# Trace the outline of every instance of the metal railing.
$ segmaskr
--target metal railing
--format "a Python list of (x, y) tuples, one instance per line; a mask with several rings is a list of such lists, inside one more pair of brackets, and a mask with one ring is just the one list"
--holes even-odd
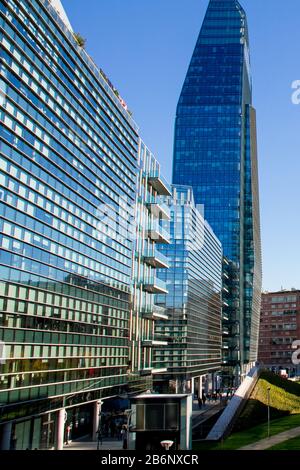
[(157, 287), (164, 290), (167, 290), (167, 286), (166, 282), (154, 276), (151, 276), (151, 277), (144, 279), (144, 285), (156, 286)]
[(152, 249), (150, 249), (146, 250), (144, 254), (144, 258), (154, 258), (163, 263), (167, 265), (169, 265), (169, 258), (164, 255), (161, 251), (156, 248)]
[[(160, 237), (168, 241), (170, 241), (170, 233), (157, 223), (154, 222), (148, 226), (148, 232), (151, 232), (151, 237), (153, 240), (157, 240), (159, 243)], [(156, 234), (157, 232), (158, 236), (154, 234)]]

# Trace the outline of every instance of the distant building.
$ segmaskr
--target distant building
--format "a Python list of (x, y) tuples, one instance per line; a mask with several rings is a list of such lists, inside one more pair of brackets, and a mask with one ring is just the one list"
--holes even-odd
[(300, 369), (292, 363), (292, 355), (294, 351), (291, 346), (294, 340), (300, 340), (300, 290), (293, 290), (291, 291), (282, 291), (262, 294), (262, 301), (259, 342), (258, 359), (259, 363), (263, 366), (272, 369), (277, 372), (285, 368), (290, 375), (300, 374)]
[(192, 188), (183, 186), (173, 186), (173, 196), (168, 201), (171, 213), (171, 244), (161, 246), (161, 250), (169, 259), (170, 269), (159, 269), (158, 277), (167, 284), (168, 293), (157, 296), (156, 303), (166, 308), (168, 319), (162, 322), (158, 321), (156, 325), (156, 332), (168, 340), (168, 345), (155, 349), (155, 367), (166, 370), (154, 378), (157, 385), (165, 394), (171, 386), (179, 393), (183, 393), (194, 390), (194, 381), (198, 378), (196, 386), (201, 392), (201, 380), (202, 376), (219, 371), (221, 364), (221, 342), (222, 338), (221, 325), (222, 252), (221, 244), (195, 205)]

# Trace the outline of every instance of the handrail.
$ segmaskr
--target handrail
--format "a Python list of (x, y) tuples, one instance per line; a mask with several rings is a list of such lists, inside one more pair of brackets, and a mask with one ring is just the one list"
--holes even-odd
[(211, 430), (206, 439), (207, 440), (220, 440), (227, 436), (230, 432), (237, 418), (241, 412), (244, 407), (254, 388), (260, 375), (261, 371), (261, 367), (253, 367), (243, 381), (240, 386), (237, 390), (222, 414)]

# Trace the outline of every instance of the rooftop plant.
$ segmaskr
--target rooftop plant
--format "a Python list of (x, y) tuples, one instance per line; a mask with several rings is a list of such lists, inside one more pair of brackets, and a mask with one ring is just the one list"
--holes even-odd
[(74, 33), (74, 37), (80, 47), (84, 48), (86, 43), (86, 39), (81, 36), (80, 33)]

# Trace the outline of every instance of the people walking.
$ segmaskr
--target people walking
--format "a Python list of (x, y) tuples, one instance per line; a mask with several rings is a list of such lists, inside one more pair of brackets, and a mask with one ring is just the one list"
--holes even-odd
[(70, 441), (70, 439), (71, 431), (72, 427), (70, 423), (66, 428), (66, 436), (65, 445), (69, 445)]
[(127, 430), (125, 426), (125, 424), (122, 428), (121, 433), (123, 444), (123, 449), (127, 450)]

